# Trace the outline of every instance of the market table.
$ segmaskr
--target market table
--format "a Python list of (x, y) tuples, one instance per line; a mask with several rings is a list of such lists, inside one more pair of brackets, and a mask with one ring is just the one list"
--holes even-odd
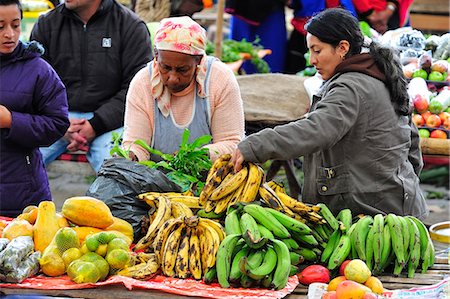
[[(27, 294), (34, 294), (65, 297), (86, 298), (97, 299), (112, 298), (137, 299), (178, 298), (182, 299), (193, 298), (205, 298), (203, 297), (180, 296), (155, 290), (151, 290), (133, 289), (131, 292), (122, 285), (111, 285), (90, 289), (64, 290), (45, 290), (33, 289), (11, 288), (2, 288), (0, 283), (0, 295)], [(434, 266), (428, 269), (427, 274), (416, 273), (415, 278), (407, 278), (405, 274), (395, 277), (393, 275), (385, 274), (377, 277), (383, 282), (384, 288), (390, 290), (406, 289), (418, 287), (424, 287), (437, 284), (450, 277), (450, 266), (448, 262), (448, 256), (449, 244), (434, 242), (437, 254), (436, 258), (436, 262)], [(308, 287), (299, 284), (292, 293), (284, 297), (287, 299), (307, 299)]]

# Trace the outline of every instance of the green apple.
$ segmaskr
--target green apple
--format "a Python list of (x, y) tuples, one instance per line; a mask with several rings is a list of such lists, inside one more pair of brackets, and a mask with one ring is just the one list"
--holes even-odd
[(428, 76), (428, 80), (433, 81), (444, 81), (445, 79), (444, 75), (441, 73), (436, 71), (432, 71)]
[(419, 129), (418, 132), (419, 132), (419, 136), (422, 138), (429, 138), (430, 134), (429, 130), (427, 129)]
[(422, 78), (426, 80), (428, 76), (427, 72), (426, 71), (422, 69), (419, 69), (414, 71), (412, 77), (414, 78), (418, 77)]
[(434, 114), (438, 114), (442, 112), (444, 107), (443, 106), (439, 101), (435, 100), (431, 100), (429, 104), (428, 110), (432, 113)]

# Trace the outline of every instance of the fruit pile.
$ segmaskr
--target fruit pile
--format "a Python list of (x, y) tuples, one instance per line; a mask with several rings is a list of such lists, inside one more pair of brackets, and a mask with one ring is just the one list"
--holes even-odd
[(381, 281), (376, 277), (371, 275), (370, 271), (366, 264), (361, 259), (354, 259), (347, 263), (340, 273), (340, 275), (330, 281), (327, 287), (327, 293), (324, 294), (322, 298), (327, 299), (355, 298), (372, 299), (378, 298), (377, 294), (383, 294), (383, 286)]
[(414, 85), (414, 88), (410, 88), (410, 92), (415, 110), (413, 114), (412, 119), (415, 124), (419, 129), (419, 133), (422, 138), (437, 138), (446, 139), (450, 138), (449, 134), (450, 126), (450, 90), (446, 87), (443, 88), (433, 93), (429, 91), (426, 83), (423, 79), (417, 78), (410, 81), (410, 86)]
[(427, 53), (425, 53), (416, 61), (410, 63), (404, 66), (403, 70), (405, 77), (409, 79), (416, 78), (421, 78), (425, 80), (436, 82), (443, 82), (445, 81), (450, 82), (450, 78), (448, 74), (448, 60), (439, 60), (433, 61), (432, 57)]

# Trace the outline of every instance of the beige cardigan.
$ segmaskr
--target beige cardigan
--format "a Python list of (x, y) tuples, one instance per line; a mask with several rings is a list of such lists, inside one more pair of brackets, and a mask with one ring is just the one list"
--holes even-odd
[[(244, 136), (244, 121), (243, 104), (239, 87), (234, 74), (224, 63), (218, 61), (212, 64), (209, 86), (209, 98), (211, 110), (211, 120), (212, 144), (208, 145), (210, 156), (212, 161), (224, 153), (232, 153)], [(149, 160), (149, 153), (141, 147), (133, 143), (136, 139), (141, 139), (151, 146), (154, 122), (154, 101), (151, 95), (151, 80), (147, 66), (138, 72), (132, 80), (127, 94), (122, 148), (132, 150), (140, 161)], [(186, 126), (191, 122), (194, 99), (194, 82), (183, 91), (172, 95), (171, 100), (171, 112), (176, 123), (181, 126)]]

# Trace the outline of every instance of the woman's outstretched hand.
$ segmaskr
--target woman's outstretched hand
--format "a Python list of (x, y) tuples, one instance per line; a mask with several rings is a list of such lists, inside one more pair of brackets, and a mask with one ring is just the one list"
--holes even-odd
[(231, 162), (232, 162), (234, 166), (234, 171), (235, 173), (242, 169), (242, 165), (245, 160), (244, 161), (244, 157), (242, 154), (239, 149), (236, 149), (234, 153), (233, 152), (232, 157), (230, 161)]

